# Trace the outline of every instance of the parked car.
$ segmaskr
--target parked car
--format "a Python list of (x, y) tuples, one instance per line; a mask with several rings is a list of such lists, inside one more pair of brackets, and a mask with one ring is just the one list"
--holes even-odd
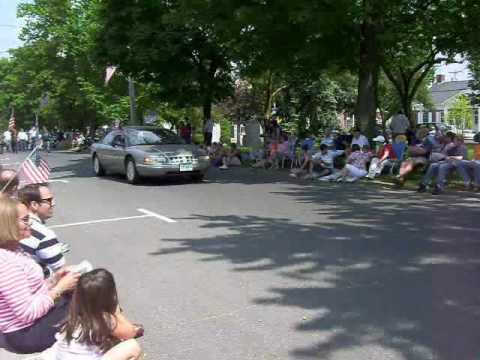
[(93, 170), (97, 176), (102, 176), (107, 172), (125, 174), (128, 182), (133, 184), (139, 182), (142, 177), (188, 176), (197, 181), (203, 178), (210, 164), (209, 158), (203, 150), (193, 145), (187, 145), (179, 136), (168, 130), (156, 127), (126, 127), (109, 132), (100, 142), (94, 143), (91, 147)]

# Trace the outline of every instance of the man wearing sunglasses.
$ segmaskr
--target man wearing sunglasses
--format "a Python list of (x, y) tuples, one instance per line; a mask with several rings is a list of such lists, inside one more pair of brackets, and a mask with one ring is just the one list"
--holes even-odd
[(65, 265), (65, 258), (63, 254), (65, 250), (64, 244), (59, 242), (55, 233), (46, 226), (46, 221), (52, 217), (55, 204), (54, 196), (46, 184), (32, 184), (24, 187), (18, 191), (18, 197), (20, 201), (28, 207), (30, 213), (31, 229), (32, 237), (20, 241), (23, 250), (30, 254), (44, 269), (46, 276), (49, 276), (53, 270), (54, 273)]

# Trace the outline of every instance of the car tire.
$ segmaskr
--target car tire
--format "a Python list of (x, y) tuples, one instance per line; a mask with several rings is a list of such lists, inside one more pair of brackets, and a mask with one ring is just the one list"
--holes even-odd
[(93, 170), (96, 176), (100, 177), (105, 175), (105, 170), (101, 164), (99, 159), (97, 155), (95, 154), (93, 157), (92, 161), (93, 163)]
[(204, 180), (205, 174), (195, 174), (191, 176), (191, 179), (195, 182), (200, 182)]
[(136, 168), (136, 166), (135, 161), (131, 158), (127, 158), (125, 164), (125, 171), (127, 182), (131, 184), (136, 184), (140, 181), (140, 177)]

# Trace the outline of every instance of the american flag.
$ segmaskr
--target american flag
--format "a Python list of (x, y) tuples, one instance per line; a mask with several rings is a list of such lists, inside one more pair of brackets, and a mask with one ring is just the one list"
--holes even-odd
[(16, 124), (16, 121), (14, 116), (12, 115), (9, 120), (9, 123), (8, 128), (10, 129), (15, 128)]
[(41, 157), (38, 149), (35, 149), (30, 155), (23, 163), (19, 170), (19, 176), (24, 184), (31, 184), (44, 183), (48, 181), (50, 173), (50, 168), (47, 162)]

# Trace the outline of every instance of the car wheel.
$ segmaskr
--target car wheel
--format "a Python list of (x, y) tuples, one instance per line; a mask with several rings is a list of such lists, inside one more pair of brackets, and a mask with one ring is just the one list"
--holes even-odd
[(94, 155), (93, 160), (93, 168), (95, 175), (100, 177), (105, 175), (105, 170), (101, 164), (99, 160), (97, 155)]
[(128, 158), (126, 161), (125, 168), (126, 177), (127, 181), (131, 184), (135, 184), (139, 182), (140, 178), (139, 174), (138, 174), (134, 160), (132, 158)]
[(196, 182), (200, 182), (203, 181), (205, 175), (203, 174), (195, 174), (191, 176), (191, 179)]

